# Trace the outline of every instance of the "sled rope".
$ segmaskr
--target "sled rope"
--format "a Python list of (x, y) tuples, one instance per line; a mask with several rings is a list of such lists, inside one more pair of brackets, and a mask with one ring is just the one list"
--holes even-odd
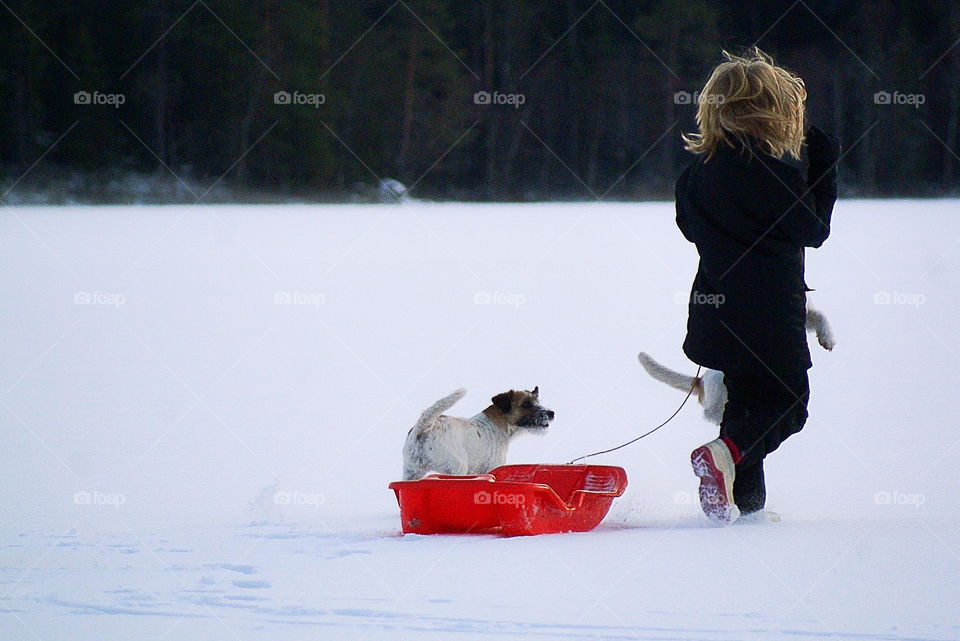
[[(565, 464), (568, 465), (595, 456), (615, 451), (628, 446), (652, 434), (663, 427), (678, 415), (692, 394), (696, 386), (696, 380), (687, 393), (683, 401), (673, 414), (658, 426), (643, 434), (629, 441), (615, 447), (585, 455), (574, 459)], [(698, 370), (694, 379), (699, 379), (702, 367), (698, 365)]]

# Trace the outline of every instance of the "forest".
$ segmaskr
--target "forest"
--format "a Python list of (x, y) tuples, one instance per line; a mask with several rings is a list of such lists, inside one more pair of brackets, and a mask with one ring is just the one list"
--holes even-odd
[(935, 196), (960, 193), (960, 0), (741, 2), (730, 0), (455, 0), (192, 0), (39, 2), (2, 0), (0, 16), (0, 170), (8, 187), (29, 184), (43, 175), (95, 181), (127, 173), (164, 176), (253, 193), (335, 200), (358, 194), (387, 178), (401, 181), (416, 197), (465, 200), (640, 199), (671, 197), (673, 181), (690, 156), (683, 150), (681, 133), (694, 131), (697, 94), (724, 49), (737, 52), (755, 44), (806, 80), (808, 120), (839, 136), (845, 148), (840, 167), (843, 193), (848, 196)]

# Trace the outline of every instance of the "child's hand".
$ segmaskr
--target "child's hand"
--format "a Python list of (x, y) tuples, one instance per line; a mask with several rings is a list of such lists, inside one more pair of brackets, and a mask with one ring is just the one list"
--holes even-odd
[(839, 140), (834, 136), (823, 131), (814, 125), (807, 131), (805, 140), (808, 151), (808, 161), (811, 167), (816, 167), (822, 171), (834, 165), (839, 159), (841, 151), (841, 146)]

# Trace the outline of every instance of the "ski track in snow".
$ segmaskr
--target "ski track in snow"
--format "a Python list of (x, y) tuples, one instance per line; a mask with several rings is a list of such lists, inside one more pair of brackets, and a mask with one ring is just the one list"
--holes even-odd
[[(339, 563), (357, 554), (396, 561), (398, 555), (412, 554), (423, 561), (438, 552), (463, 550), (473, 544), (489, 548), (504, 546), (524, 548), (520, 556), (544, 554), (555, 542), (566, 539), (573, 549), (603, 545), (605, 538), (641, 537), (663, 540), (665, 534), (708, 534), (720, 532), (707, 527), (602, 527), (591, 534), (504, 539), (486, 535), (467, 537), (326, 536), (306, 526), (256, 527), (257, 545), (280, 546), (261, 558), (263, 567), (231, 562), (198, 562), (215, 556), (215, 548), (241, 554), (252, 534), (249, 527), (224, 526), (219, 531), (227, 540), (203, 541), (204, 552), (184, 552), (199, 561), (131, 570), (128, 566), (114, 565), (109, 579), (145, 587), (96, 590), (88, 585), (103, 552), (152, 556), (138, 545), (129, 545), (132, 551), (119, 551), (120, 545), (77, 544), (68, 549), (58, 543), (47, 543), (47, 551), (87, 549), (88, 554), (82, 560), (72, 559), (74, 573), (90, 571), (81, 594), (67, 587), (75, 577), (63, 575), (57, 566), (23, 581), (18, 599), (3, 598), (8, 617), (23, 619), (42, 613), (44, 617), (148, 617), (214, 620), (245, 637), (256, 638), (263, 625), (269, 625), (271, 638), (298, 638), (296, 630), (305, 627), (340, 638), (413, 638), (423, 634), (451, 638), (515, 638), (689, 640), (765, 639), (773, 637), (891, 641), (932, 641), (949, 636), (827, 630), (817, 616), (793, 616), (782, 620), (754, 611), (715, 613), (706, 618), (723, 623), (723, 627), (698, 626), (695, 611), (649, 610), (644, 616), (662, 622), (659, 626), (628, 623), (612, 608), (601, 616), (607, 623), (584, 623), (574, 616), (558, 621), (520, 613), (502, 598), (486, 616), (444, 616), (442, 609), (469, 606), (469, 590), (464, 587), (450, 598), (410, 599), (399, 593), (404, 587), (396, 584), (375, 597), (339, 593), (315, 599), (301, 591), (293, 602), (268, 579), (236, 580), (233, 576), (288, 575), (290, 558), (302, 569), (313, 566), (322, 577), (324, 558)], [(780, 523), (735, 525), (744, 537), (775, 536)], [(803, 525), (806, 536), (828, 540), (836, 533), (837, 524)], [(675, 572), (689, 580), (697, 570), (688, 562), (672, 563)], [(911, 530), (917, 526), (907, 521), (882, 524), (888, 530)], [(859, 523), (862, 532), (850, 538), (860, 540), (876, 523)], [(346, 573), (370, 571), (365, 562), (352, 566)], [(606, 578), (616, 580), (619, 573), (612, 567)], [(513, 618), (495, 614), (497, 610), (514, 612)], [(239, 593), (255, 587), (257, 595)], [(189, 531), (178, 535), (190, 539)], [(154, 555), (167, 554), (155, 548)]]
[(955, 320), (960, 284), (960, 201), (840, 201), (831, 238), (822, 249), (808, 252), (808, 281), (840, 340), (831, 354), (813, 344), (811, 420), (767, 462), (769, 504), (782, 522), (746, 522), (716, 530), (700, 514), (688, 452), (714, 435), (697, 407), (687, 407), (667, 428), (631, 447), (592, 461), (625, 467), (631, 484), (600, 527), (589, 533), (505, 539), (492, 536), (403, 536), (389, 482), (399, 474), (402, 439), (423, 408), (461, 384), (470, 391), (451, 413), (472, 416), (505, 388), (537, 385), (558, 418), (546, 435), (519, 439), (511, 447), (509, 462), (561, 461), (625, 441), (669, 416), (683, 396), (651, 380), (635, 362), (640, 349), (673, 368), (694, 371), (681, 355), (687, 293), (697, 257), (675, 228), (670, 203), (463, 205), (411, 201), (393, 206), (22, 208), (0, 220), (0, 280), (6, 294), (0, 369), (0, 639), (7, 641), (249, 640), (360, 639), (538, 639), (943, 641), (960, 638), (960, 484), (953, 461), (960, 448), (951, 406), (960, 382), (960, 329)]

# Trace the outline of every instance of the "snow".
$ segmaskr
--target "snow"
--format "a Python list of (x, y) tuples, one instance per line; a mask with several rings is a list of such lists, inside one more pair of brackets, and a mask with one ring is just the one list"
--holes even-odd
[(675, 370), (695, 372), (680, 352), (686, 313), (683, 303), (696, 267), (696, 253), (675, 228), (670, 203), (464, 204), (409, 202), (391, 205), (5, 208), (0, 223), (3, 312), (0, 370), (0, 639), (11, 640), (240, 639), (244, 640), (361, 639), (951, 639), (960, 638), (960, 479), (955, 470), (959, 435), (952, 410), (960, 383), (960, 262), (958, 200), (839, 202), (832, 239), (808, 255), (808, 281), (838, 335), (832, 354), (813, 343), (811, 419), (767, 461), (768, 504), (783, 520), (712, 528), (700, 512), (688, 452), (716, 434), (693, 403), (661, 431), (628, 448), (592, 460), (625, 467), (631, 483), (602, 526), (589, 533), (506, 539), (489, 536), (401, 536), (398, 509), (387, 484), (399, 477), (404, 436), (424, 408), (462, 385), (470, 392), (450, 413), (471, 417), (507, 388), (540, 386), (542, 402), (558, 414), (547, 434), (514, 442), (508, 462), (559, 462), (618, 444), (660, 423), (676, 409), (684, 395), (650, 379), (635, 360), (641, 349)]

